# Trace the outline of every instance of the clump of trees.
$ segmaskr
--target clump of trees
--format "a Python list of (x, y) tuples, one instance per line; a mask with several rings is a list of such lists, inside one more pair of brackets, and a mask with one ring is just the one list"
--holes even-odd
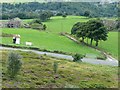
[(103, 23), (100, 19), (96, 19), (98, 20), (91, 20), (85, 23), (81, 23), (79, 22), (74, 25), (71, 31), (71, 34), (76, 35), (76, 37), (81, 39), (82, 38), (81, 42), (85, 42), (84, 41), (86, 38), (88, 42), (88, 39), (90, 39), (90, 44), (91, 46), (94, 40), (96, 42), (95, 46), (98, 46), (99, 41), (101, 40), (106, 41), (108, 36), (107, 33), (108, 35), (108, 31), (105, 27)]
[(84, 16), (89, 17), (90, 15), (90, 11), (85, 11), (84, 14)]
[(49, 11), (45, 11), (41, 13), (40, 16), (40, 20), (44, 22), (45, 21), (51, 19), (49, 18), (53, 16), (53, 13)]
[(41, 19), (36, 19), (32, 21), (29, 23), (30, 28), (36, 29), (39, 30), (46, 30), (47, 26), (46, 25), (42, 23)]

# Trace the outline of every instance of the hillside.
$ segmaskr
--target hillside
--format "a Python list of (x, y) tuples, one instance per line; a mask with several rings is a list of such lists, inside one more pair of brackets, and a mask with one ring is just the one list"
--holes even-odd
[(0, 4), (1, 6), (2, 4), (2, 19), (5, 19), (17, 17), (24, 19), (25, 18), (39, 18), (39, 15), (44, 11), (49, 11), (54, 15), (59, 15), (65, 13), (69, 15), (74, 15), (78, 16), (82, 15), (82, 16), (86, 13), (84, 12), (88, 12), (90, 13), (90, 17), (117, 17), (118, 10), (117, 3), (113, 3), (101, 5), (100, 3), (94, 2), (53, 2), (43, 3), (33, 2), (29, 2), (27, 3), (13, 3), (15, 4), (6, 3)]
[[(60, 35), (61, 32), (64, 32), (71, 33), (71, 29), (73, 25), (77, 22), (85, 22), (91, 19), (95, 19), (93, 18), (88, 18), (80, 16), (67, 16), (65, 19), (60, 16), (56, 16), (58, 17), (52, 17), (51, 20), (49, 20), (46, 22), (43, 23), (47, 25), (47, 30), (45, 31), (38, 31), (33, 29), (19, 28), (4, 28), (2, 29), (2, 33), (15, 34), (20, 34), (22, 38), (21, 39), (21, 44), (16, 46), (20, 46), (24, 47), (26, 46), (25, 43), (27, 41), (29, 41), (33, 43), (33, 46), (31, 47), (38, 47), (39, 49), (43, 49), (53, 51), (60, 51), (70, 53), (74, 53), (87, 54), (91, 53), (97, 56), (98, 57), (103, 57), (103, 55), (99, 52), (94, 49), (81, 44), (80, 45), (74, 42), (66, 37)], [(118, 59), (118, 32), (109, 32), (108, 36), (108, 40), (106, 41), (100, 41), (98, 48), (99, 48), (111, 55), (117, 59)], [(2, 43), (5, 44), (11, 45), (15, 46), (14, 45), (11, 40), (12, 40), (12, 37), (3, 37), (2, 39)], [(32, 21), (28, 19), (26, 20), (22, 20), (26, 23)], [(111, 47), (112, 45), (112, 49)]]
[[(75, 62), (53, 58), (43, 55), (38, 55), (34, 53), (30, 52), (15, 51), (24, 57), (22, 59), (23, 64), (21, 69), (18, 75), (15, 79), (12, 79), (12, 80), (7, 77), (6, 66), (8, 62), (7, 63), (8, 54), (11, 52), (9, 51), (4, 50), (4, 51), (0, 51), (1, 52), (2, 52), (2, 61), (0, 60), (2, 63), (3, 76), (2, 81), (2, 88), (118, 88), (118, 78), (117, 76), (118, 72), (117, 67), (105, 66), (98, 65), (94, 65), (83, 63)], [(57, 73), (55, 74), (53, 70), (53, 65), (55, 61), (56, 63), (57, 61), (58, 65)]]

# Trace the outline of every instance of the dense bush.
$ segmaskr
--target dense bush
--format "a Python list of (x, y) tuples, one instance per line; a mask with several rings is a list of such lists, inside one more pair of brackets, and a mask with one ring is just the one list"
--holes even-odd
[(83, 57), (83, 55), (79, 54), (75, 54), (73, 57), (73, 60), (74, 62), (79, 61), (83, 61), (81, 60)]
[(9, 54), (8, 61), (8, 65), (7, 69), (8, 75), (10, 78), (14, 78), (16, 76), (20, 69), (22, 64), (21, 59), (22, 58), (19, 54), (12, 52)]

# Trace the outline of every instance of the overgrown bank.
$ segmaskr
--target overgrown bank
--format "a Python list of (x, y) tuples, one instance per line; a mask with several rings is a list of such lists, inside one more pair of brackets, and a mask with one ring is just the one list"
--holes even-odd
[[(40, 55), (34, 54), (36, 53), (29, 52), (15, 51), (24, 57), (22, 59), (23, 64), (21, 70), (15, 79), (12, 80), (7, 77), (6, 68), (8, 55), (9, 53), (9, 51), (3, 50), (2, 53), (2, 60), (3, 78), (2, 87), (5, 88), (37, 88), (41, 87), (46, 88), (56, 88), (54, 87), (63, 88), (103, 88), (117, 88), (118, 86), (118, 78), (117, 76), (118, 72), (117, 67), (105, 66), (98, 65), (94, 65), (83, 63), (74, 62), (53, 58), (47, 57), (49, 56)], [(58, 64), (58, 68), (55, 74), (54, 72), (54, 62), (57, 62)]]

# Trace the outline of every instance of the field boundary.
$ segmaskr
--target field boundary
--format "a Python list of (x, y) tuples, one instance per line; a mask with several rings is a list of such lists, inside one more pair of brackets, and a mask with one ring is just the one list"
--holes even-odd
[(41, 49), (37, 47), (28, 47), (22, 46), (24, 47), (20, 46), (16, 46), (4, 44), (0, 44), (0, 46), (7, 47), (16, 48), (23, 49), (27, 49), (39, 51), (48, 52), (61, 54), (69, 55), (73, 55), (73, 53), (64, 52), (62, 51), (58, 51), (56, 50), (52, 51), (45, 49)]
[(117, 60), (109, 54), (108, 53), (110, 52), (107, 52), (101, 49), (94, 46), (92, 46), (84, 42), (82, 42), (78, 41), (75, 37), (71, 36), (70, 34), (65, 32), (65, 33), (60, 34), (62, 35), (77, 43), (77, 44), (81, 44), (80, 43), (92, 48), (97, 50), (102, 53), (105, 57), (106, 58), (97, 58), (100, 59), (107, 59), (108, 56), (110, 59), (114, 59)]

